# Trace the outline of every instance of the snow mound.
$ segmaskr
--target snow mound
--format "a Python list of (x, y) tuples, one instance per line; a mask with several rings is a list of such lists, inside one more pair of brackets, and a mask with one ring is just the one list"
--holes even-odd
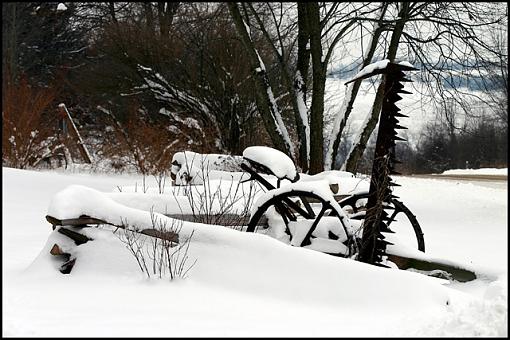
[(294, 181), (298, 175), (294, 162), (284, 153), (278, 150), (264, 146), (252, 146), (246, 148), (243, 152), (243, 157), (265, 166), (271, 170), (278, 178), (283, 179), (285, 178)]
[[(119, 225), (126, 223), (143, 226), (151, 227), (151, 216), (150, 212), (124, 206), (101, 192), (85, 186), (79, 185), (72, 185), (54, 195), (49, 203), (48, 214), (58, 219), (67, 219), (76, 218), (82, 215), (86, 215), (113, 223)], [(158, 217), (166, 217), (156, 213)]]
[[(190, 245), (188, 256), (191, 262), (197, 261), (185, 281), (227, 290), (253, 294), (260, 298), (272, 298), (307, 305), (322, 305), (365, 306), (372, 305), (375, 298), (380, 303), (373, 307), (383, 313), (389, 305), (396, 311), (406, 310), (410, 312), (418, 308), (444, 311), (449, 297), (448, 289), (442, 286), (441, 280), (429, 279), (419, 274), (381, 268), (342, 258), (334, 257), (311, 250), (289, 246), (264, 235), (242, 232), (212, 225), (202, 228), (197, 224), (185, 222), (183, 228), (201, 229), (201, 237), (193, 238)], [(78, 278), (91, 281), (128, 277), (142, 279), (142, 275), (137, 267), (135, 259), (112, 231), (93, 228), (86, 228), (82, 231), (95, 240), (74, 247), (77, 261), (69, 277), (73, 278), (75, 283)], [(27, 270), (26, 275), (46, 278), (61, 275), (55, 268), (55, 261), (49, 251), (54, 243), (61, 241), (63, 236), (54, 230), (39, 255)]]
[(447, 337), (471, 337), (475, 336), (492, 337), (508, 337), (508, 298), (507, 275), (506, 273), (497, 280), (490, 283), (481, 297), (476, 299), (468, 299), (464, 296), (457, 294), (453, 296), (452, 303), (447, 309), (447, 313), (439, 318), (436, 317), (434, 321), (422, 328), (418, 329), (415, 335), (422, 337), (434, 336)]

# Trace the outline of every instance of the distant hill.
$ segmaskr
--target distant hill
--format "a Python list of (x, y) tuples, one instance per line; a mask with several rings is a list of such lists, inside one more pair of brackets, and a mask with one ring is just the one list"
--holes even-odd
[[(478, 71), (473, 65), (473, 69), (469, 71), (463, 70), (459, 67), (452, 66), (448, 75), (443, 81), (443, 86), (446, 88), (466, 88), (472, 91), (478, 91), (487, 90), (491, 91), (500, 89), (503, 83), (502, 77), (483, 77), (486, 75)], [(360, 63), (353, 63), (348, 65), (340, 64), (334, 67), (328, 74), (328, 77), (344, 80), (346, 81), (351, 79), (357, 74)], [(418, 72), (410, 77), (416, 82), (422, 82), (423, 80)], [(419, 69), (423, 68), (421, 64), (414, 64), (415, 67)]]

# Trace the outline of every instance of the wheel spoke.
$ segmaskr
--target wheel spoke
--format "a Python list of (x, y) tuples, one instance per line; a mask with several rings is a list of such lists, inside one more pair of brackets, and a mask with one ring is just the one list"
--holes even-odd
[(316, 228), (320, 220), (324, 215), (324, 214), (327, 209), (327, 208), (324, 204), (323, 206), (317, 217), (315, 219), (312, 225), (308, 231), (302, 242), (300, 246), (302, 247), (306, 245), (311, 244), (310, 238), (313, 232)]

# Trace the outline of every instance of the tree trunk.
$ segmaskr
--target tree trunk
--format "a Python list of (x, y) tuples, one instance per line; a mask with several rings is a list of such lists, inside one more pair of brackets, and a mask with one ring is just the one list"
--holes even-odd
[(280, 150), (289, 156), (294, 160), (293, 147), (285, 127), (282, 120), (281, 115), (275, 102), (271, 86), (266, 71), (259, 54), (255, 47), (247, 30), (247, 27), (243, 19), (236, 3), (227, 2), (227, 5), (231, 14), (232, 18), (248, 55), (254, 74), (255, 91), (257, 107), (261, 116), (267, 131), (275, 148)]
[(312, 85), (313, 89), (310, 116), (310, 174), (315, 174), (323, 171), (324, 166), (323, 143), (323, 123), (326, 65), (322, 60), (323, 56), (321, 37), (320, 17), (319, 12), (319, 6), (317, 2), (306, 3), (307, 18), (310, 35), (310, 42), (312, 65), (312, 70), (313, 80)]
[[(384, 76), (378, 88), (372, 109), (370, 114), (370, 118), (365, 126), (361, 127), (362, 131), (358, 142), (354, 145), (345, 162), (342, 168), (347, 171), (355, 173), (357, 170), (359, 162), (366, 148), (369, 139), (379, 119), (380, 110), (381, 110), (384, 93), (383, 93), (385, 77)], [(409, 14), (409, 7), (410, 3), (404, 3), (400, 3), (402, 7), (399, 12), (399, 18), (396, 22), (394, 30), (393, 30), (391, 39), (387, 54), (387, 57), (392, 63), (395, 59), (403, 29)]]
[[(234, 154), (241, 154), (242, 150), (240, 148), (240, 142), (241, 132), (239, 122), (238, 109), (238, 105), (236, 101), (234, 101), (231, 106), (230, 119), (228, 129), (228, 134), (229, 138), (228, 143), (228, 150)], [(231, 97), (233, 96), (228, 96)]]
[(18, 14), (18, 3), (13, 2), (11, 3), (2, 3), (2, 24), (3, 32), (2, 30), (3, 60), (3, 78), (10, 82), (17, 78), (18, 72), (18, 30), (17, 26)]
[(113, 22), (116, 24), (118, 24), (118, 21), (116, 16), (115, 7), (115, 2), (108, 2), (108, 7), (109, 13), (111, 17)]
[(166, 40), (169, 36), (170, 29), (173, 23), (174, 18), (180, 5), (180, 2), (157, 2), (157, 11), (160, 31), (161, 39)]
[(350, 172), (355, 173), (357, 170), (358, 164), (363, 155), (367, 143), (370, 137), (378, 122), (379, 118), (379, 114), (382, 106), (382, 102), (384, 91), (384, 81), (382, 81), (377, 90), (375, 99), (372, 108), (370, 115), (370, 118), (366, 121), (365, 125), (361, 127), (362, 131), (360, 132), (359, 139), (354, 141), (354, 147), (348, 155), (345, 164), (342, 168)]
[(301, 76), (302, 82), (300, 88), (303, 94), (303, 98), (306, 103), (306, 99), (307, 89), (309, 68), (310, 58), (310, 51), (309, 47), (310, 35), (308, 26), (308, 22), (306, 14), (306, 7), (305, 3), (299, 2), (297, 3), (298, 9), (298, 40), (297, 63), (297, 69)]
[(167, 22), (167, 17), (165, 13), (165, 2), (158, 2), (157, 5), (158, 13), (158, 17), (160, 33), (161, 38), (166, 41), (168, 37), (169, 32), (169, 28)]
[(272, 40), (270, 35), (264, 26), (263, 22), (251, 4), (247, 3), (253, 13), (265, 37), (272, 46), (277, 58), (281, 71), (283, 83), (289, 94), (296, 124), (299, 146), (298, 154), (296, 156), (299, 167), (305, 172), (308, 170), (309, 148), (309, 131), (308, 114), (306, 106), (306, 103), (300, 88), (301, 83), (300, 79), (292, 78), (290, 68), (285, 59), (283, 48), (281, 45), (279, 50)]
[[(305, 109), (306, 107), (307, 86), (308, 82), (310, 57), (310, 51), (309, 47), (310, 37), (306, 12), (306, 7), (304, 3), (298, 2), (298, 39), (297, 62), (297, 70), (294, 81), (294, 89), (298, 102), (300, 101)], [(299, 133), (300, 141), (300, 165), (303, 172), (308, 172), (310, 164), (310, 126), (308, 109), (307, 108), (305, 117), (301, 118), (308, 128), (308, 132), (304, 126), (303, 131)], [(303, 139), (303, 133), (306, 139)]]
[(152, 4), (148, 2), (144, 2), (143, 5), (144, 9), (144, 13), (146, 20), (146, 26), (148, 31), (150, 32), (151, 36), (153, 35), (155, 30), (154, 21), (154, 15), (152, 7)]

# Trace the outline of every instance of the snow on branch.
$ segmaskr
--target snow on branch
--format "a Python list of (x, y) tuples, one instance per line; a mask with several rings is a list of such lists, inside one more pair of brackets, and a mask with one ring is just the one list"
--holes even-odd
[[(198, 113), (207, 119), (219, 131), (217, 120), (209, 108), (210, 104), (187, 93), (170, 84), (164, 77), (150, 68), (138, 65), (138, 69), (146, 85), (144, 88), (152, 92), (156, 99), (174, 106), (176, 105), (185, 108), (194, 113)], [(196, 119), (188, 125), (193, 128), (197, 128)]]

